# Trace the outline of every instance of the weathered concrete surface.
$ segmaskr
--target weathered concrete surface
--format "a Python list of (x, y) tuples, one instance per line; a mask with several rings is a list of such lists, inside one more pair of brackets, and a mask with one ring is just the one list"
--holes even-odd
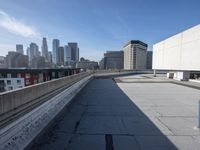
[(125, 150), (142, 149), (153, 150), (158, 149), (162, 150), (185, 149), (199, 149), (200, 145), (199, 138), (199, 131), (192, 128), (197, 124), (196, 120), (197, 106), (196, 102), (200, 96), (200, 92), (197, 90), (169, 83), (120, 83), (116, 84), (112, 79), (95, 79), (85, 87), (79, 95), (74, 99), (74, 103), (67, 109), (56, 123), (53, 129), (50, 129), (48, 133), (40, 137), (37, 142), (34, 143), (32, 149), (39, 149), (43, 150), (56, 149), (81, 150)]
[[(122, 83), (118, 83), (118, 85), (127, 95), (140, 109), (162, 132), (178, 149), (182, 149), (189, 150), (199, 149), (200, 145), (200, 131), (196, 128), (198, 120), (197, 121), (198, 105), (198, 101), (200, 98), (200, 91), (195, 89), (191, 88), (170, 83), (130, 83), (135, 81), (136, 76), (129, 76), (129, 78), (125, 77), (126, 78), (121, 78)], [(196, 84), (188, 82), (182, 83), (186, 85), (196, 86), (200, 86)], [(150, 145), (150, 141), (154, 139), (154, 137), (144, 137), (147, 138), (151, 138), (147, 141)], [(123, 83), (123, 81), (127, 82), (127, 79), (129, 83)], [(138, 139), (137, 135), (135, 139)], [(143, 141), (144, 145), (146, 143)]]

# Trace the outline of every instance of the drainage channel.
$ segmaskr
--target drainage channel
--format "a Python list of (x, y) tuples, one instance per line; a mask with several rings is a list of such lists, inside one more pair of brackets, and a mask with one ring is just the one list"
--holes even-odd
[(114, 150), (113, 143), (113, 139), (111, 134), (106, 134), (105, 136), (106, 146), (106, 150)]

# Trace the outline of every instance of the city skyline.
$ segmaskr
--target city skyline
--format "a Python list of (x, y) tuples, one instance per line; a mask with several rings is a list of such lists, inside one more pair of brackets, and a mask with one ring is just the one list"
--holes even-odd
[[(76, 41), (81, 49), (80, 53), (80, 57), (82, 57), (98, 61), (102, 58), (103, 54), (106, 50), (120, 50), (126, 42), (132, 39), (139, 39), (145, 42), (149, 45), (149, 50), (152, 50), (152, 45), (174, 34), (199, 24), (198, 14), (200, 14), (198, 7), (200, 3), (196, 0), (188, 1), (184, 0), (174, 4), (172, 0), (163, 2), (156, 0), (154, 0), (155, 3), (142, 0), (136, 0), (132, 1), (128, 0), (122, 1), (113, 1), (113, 0), (101, 2), (88, 0), (83, 2), (79, 0), (74, 1), (70, 0), (64, 1), (55, 1), (37, 0), (31, 3), (24, 0), (14, 1), (8, 0), (6, 1), (0, 1), (0, 16), (0, 55), (5, 56), (8, 51), (14, 51), (16, 44), (23, 44), (25, 49), (31, 42), (36, 43), (41, 47), (42, 43), (42, 37), (47, 37), (48, 49), (52, 52), (52, 39), (60, 39), (60, 45), (65, 45), (65, 43)], [(184, 11), (186, 7), (188, 11)]]
[(200, 26), (200, 0), (169, 0), (165, 1), (157, 0), (33, 0), (0, 0), (0, 150), (35, 150), (39, 149), (46, 150), (133, 150), (155, 149), (160, 150), (199, 150), (200, 144)]

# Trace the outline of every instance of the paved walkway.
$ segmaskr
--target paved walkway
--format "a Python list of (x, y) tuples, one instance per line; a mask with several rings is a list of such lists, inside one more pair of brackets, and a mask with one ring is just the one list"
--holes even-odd
[(116, 83), (111, 79), (95, 79), (86, 86), (74, 100), (69, 109), (64, 112), (62, 117), (57, 122), (55, 127), (45, 135), (41, 136), (38, 142), (33, 145), (32, 149), (50, 150), (50, 149), (83, 150), (135, 150), (140, 149), (153, 150), (194, 149), (192, 150), (200, 148), (199, 135), (199, 131), (192, 128), (196, 125), (196, 106), (197, 98), (200, 97), (200, 92), (197, 90), (169, 83)]

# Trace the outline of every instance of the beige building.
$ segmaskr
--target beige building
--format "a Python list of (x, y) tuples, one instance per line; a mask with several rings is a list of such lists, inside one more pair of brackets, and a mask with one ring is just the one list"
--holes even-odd
[(132, 40), (130, 41), (123, 47), (124, 53), (124, 69), (127, 70), (144, 70), (146, 69), (146, 65), (147, 49), (148, 45), (140, 41), (136, 40)]

